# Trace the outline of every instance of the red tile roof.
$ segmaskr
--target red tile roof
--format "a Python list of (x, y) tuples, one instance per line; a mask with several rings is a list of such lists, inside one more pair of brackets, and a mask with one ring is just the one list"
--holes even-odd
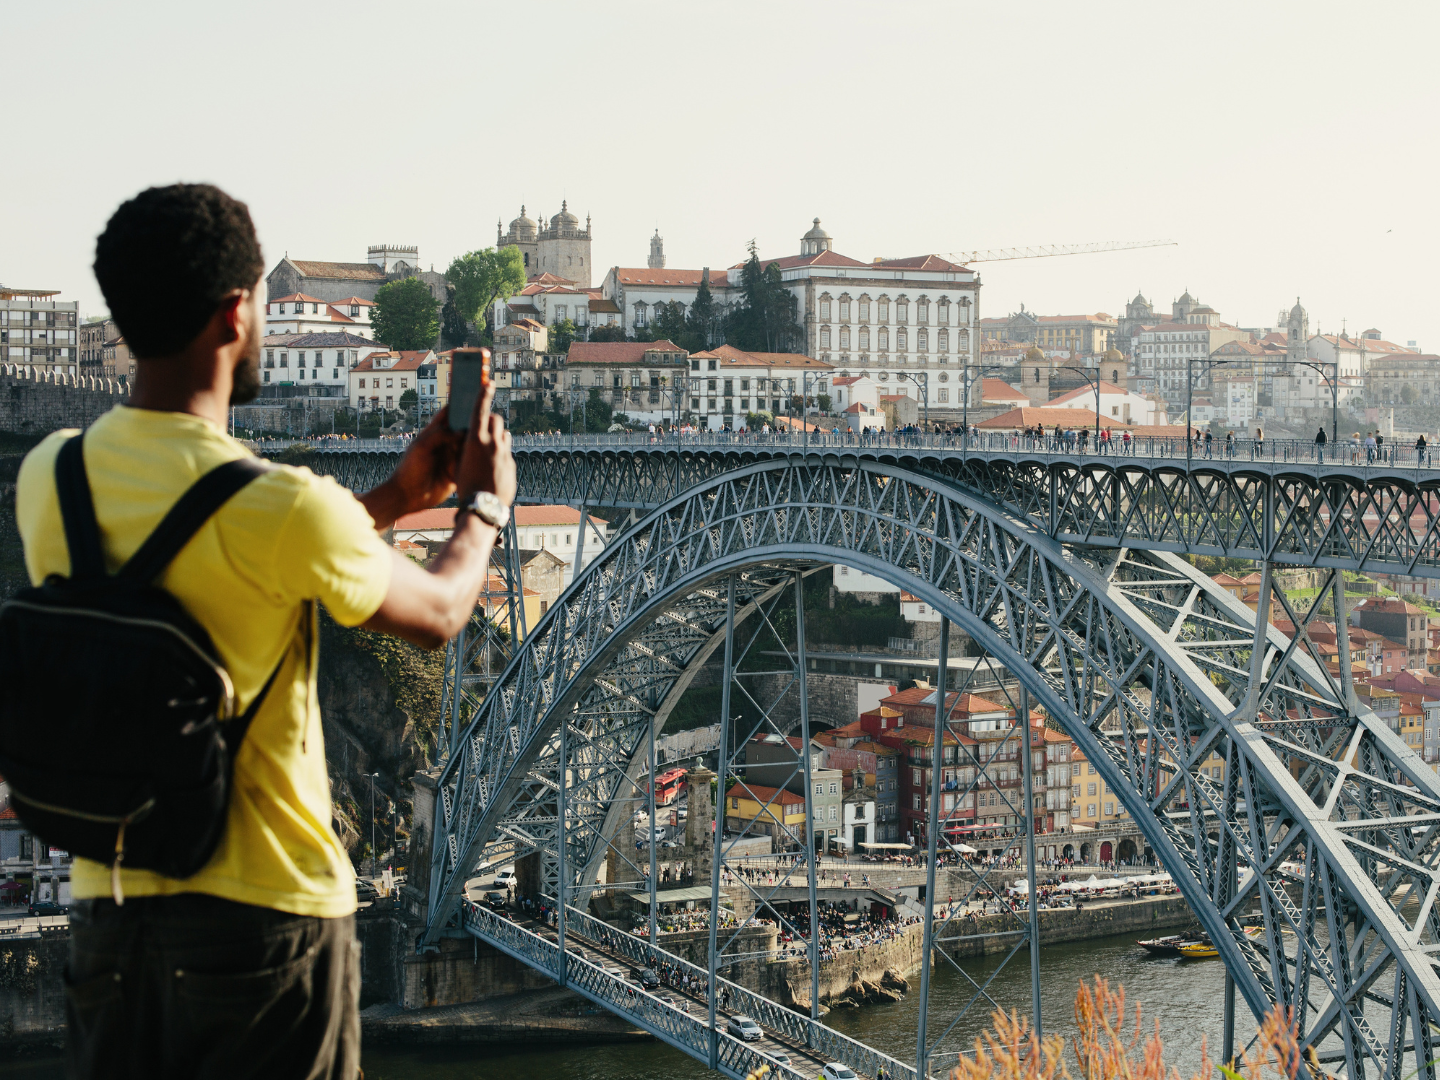
[[(1058, 407), (1080, 398), (1088, 398), (1093, 401), (1095, 394), (1094, 386), (1084, 386), (1051, 399), (1045, 407)], [(1100, 380), (1100, 394), (1127, 394), (1127, 389), (1105, 380)]]
[(334, 305), (358, 305), (364, 307), (371, 307), (376, 306), (374, 301), (368, 300), (352, 295), (353, 296), (329, 302)]
[(655, 342), (573, 342), (569, 348), (567, 364), (572, 366), (578, 363), (641, 364), (658, 360), (646, 361), (646, 354), (653, 352), (680, 354), (681, 358), (687, 355), (684, 350), (667, 339)]
[(1028, 402), (1032, 400), (1020, 390), (1000, 379), (992, 378), (983, 378), (982, 383), (982, 389), (981, 398), (982, 402), (1002, 402), (1019, 399)]
[(778, 803), (782, 806), (804, 806), (804, 796), (789, 791), (757, 784), (737, 783), (727, 791), (727, 798), (738, 798), (747, 799), (765, 804)]
[[(697, 287), (702, 280), (703, 270), (632, 268), (615, 267), (613, 271), (619, 284), (641, 286), (672, 286)], [(710, 284), (711, 288), (728, 288), (728, 281), (724, 273), (711, 275)]]
[(319, 304), (328, 302), (306, 294), (297, 292), (281, 297), (271, 298), (268, 303), (302, 302)]
[[(423, 363), (427, 352), (399, 353), (375, 353), (358, 362), (351, 370), (358, 372), (412, 372)], [(387, 359), (392, 356), (398, 357), (390, 366), (377, 366), (375, 361)]]
[(791, 368), (802, 368), (807, 367), (826, 371), (833, 370), (834, 365), (803, 354), (782, 353), (746, 352), (725, 344), (713, 349), (690, 354), (692, 358), (705, 359), (714, 359), (723, 364), (739, 365), (744, 364), (766, 367)]
[(937, 255), (930, 254), (896, 259), (889, 259), (877, 260), (873, 265), (884, 268), (903, 269), (914, 269), (928, 271), (950, 271), (969, 270), (967, 266), (954, 263)]

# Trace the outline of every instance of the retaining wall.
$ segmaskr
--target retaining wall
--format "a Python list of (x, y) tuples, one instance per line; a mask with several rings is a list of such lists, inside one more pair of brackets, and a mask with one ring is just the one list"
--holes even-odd
[(28, 366), (0, 364), (0, 431), (18, 434), (44, 434), (67, 427), (85, 428), (110, 408), (129, 400), (129, 386), (109, 379), (32, 372)]
[(40, 935), (3, 940), (0, 944), (0, 1045), (59, 1045), (63, 1042), (65, 1023), (65, 993), (63, 977), (69, 949), (69, 930), (65, 928)]

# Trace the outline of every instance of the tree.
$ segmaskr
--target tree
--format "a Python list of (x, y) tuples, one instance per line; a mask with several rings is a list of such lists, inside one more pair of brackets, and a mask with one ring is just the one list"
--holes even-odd
[(629, 340), (623, 326), (617, 324), (596, 327), (591, 330), (588, 340), (594, 342), (620, 342)]
[(428, 348), (434, 344), (439, 324), (437, 313), (440, 305), (424, 282), (416, 276), (384, 284), (376, 292), (371, 320), (375, 338), (392, 349), (408, 351)]
[(821, 413), (827, 414), (831, 411), (832, 401), (830, 395), (826, 394), (819, 394), (817, 397), (818, 408)]
[(602, 433), (606, 431), (614, 420), (612, 407), (605, 402), (598, 387), (591, 387), (587, 399), (584, 404), (584, 430), (593, 433)]
[(1401, 402), (1406, 405), (1413, 404), (1416, 397), (1416, 393), (1413, 386), (1408, 381), (1400, 386), (1400, 394)]
[(496, 299), (518, 293), (525, 287), (526, 277), (523, 259), (518, 247), (511, 245), (499, 249), (489, 248), (471, 252), (456, 258), (447, 270), (446, 278), (455, 288), (456, 309), (467, 322), (473, 322), (483, 331), (487, 325), (487, 314)]
[(727, 320), (726, 340), (743, 351), (776, 352), (788, 350), (800, 332), (798, 321), (798, 302), (784, 285), (778, 264), (774, 262), (762, 267), (754, 240), (749, 243), (750, 256), (742, 270), (742, 301)]
[(407, 389), (401, 394), (398, 405), (401, 410), (407, 410), (418, 405), (418, 395), (416, 389)]
[(580, 336), (580, 331), (573, 321), (567, 318), (551, 325), (549, 330), (547, 351), (551, 353), (567, 353), (571, 343)]
[(691, 352), (707, 349), (712, 345), (712, 335), (715, 312), (713, 297), (706, 276), (702, 280), (686, 316), (686, 341), (675, 341)]
[(680, 339), (686, 336), (686, 318), (684, 305), (678, 301), (670, 301), (657, 304), (654, 309), (654, 315), (647, 328), (635, 331), (637, 340), (656, 341), (669, 340), (675, 344), (684, 347)]
[(441, 326), (442, 344), (447, 348), (455, 348), (466, 345), (469, 335), (469, 329), (465, 320), (455, 303), (455, 289), (453, 285), (447, 285), (447, 299), (441, 311)]

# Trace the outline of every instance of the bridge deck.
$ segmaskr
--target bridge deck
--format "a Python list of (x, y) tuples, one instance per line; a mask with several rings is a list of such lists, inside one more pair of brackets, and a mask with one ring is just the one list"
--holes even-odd
[[(717, 1070), (739, 1080), (767, 1064), (775, 1075), (791, 1080), (815, 1076), (826, 1062), (843, 1062), (862, 1077), (873, 1077), (880, 1066), (896, 1080), (915, 1080), (915, 1069), (717, 975), (717, 994), (725, 989), (731, 1007), (722, 1010), (717, 1004), (717, 1032), (710, 1031), (706, 997), (666, 988), (651, 992), (605, 969), (616, 964), (626, 971), (663, 963), (698, 979), (700, 987), (708, 987), (708, 973), (699, 967), (571, 907), (567, 915), (567, 951), (563, 957), (552, 930), (519, 923), (478, 904), (465, 903), (462, 922), (468, 933), (513, 957), (556, 978), (561, 983), (676, 1048), (709, 1065), (712, 1036), (718, 1049)], [(764, 1038), (752, 1044), (727, 1035), (723, 1025), (734, 1015), (746, 1015), (762, 1027)], [(789, 1069), (767, 1055), (779, 1048), (793, 1060)], [(591, 958), (582, 959), (569, 944), (580, 944)]]

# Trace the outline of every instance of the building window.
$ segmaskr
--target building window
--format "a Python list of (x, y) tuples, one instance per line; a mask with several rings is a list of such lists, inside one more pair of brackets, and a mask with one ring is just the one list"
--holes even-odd
[(850, 301), (846, 298), (842, 298), (839, 303), (839, 316), (842, 321), (848, 321), (850, 318)]
[(917, 333), (917, 351), (928, 351), (928, 331), (922, 328)]
[(868, 298), (862, 298), (859, 302), (859, 321), (865, 323), (869, 321), (870, 315), (870, 303)]
[[(878, 333), (878, 349), (881, 351), (888, 351), (889, 345), (889, 335), (888, 328), (882, 326)], [(866, 347), (862, 345), (862, 348)]]
[(902, 299), (896, 302), (896, 322), (901, 324), (908, 323), (908, 311), (909, 305), (907, 300)]
[(898, 352), (904, 352), (907, 348), (907, 331), (904, 327), (897, 329), (896, 338), (896, 348)]
[(929, 300), (923, 297), (917, 301), (917, 323), (924, 325), (928, 324), (929, 318)]
[(943, 403), (949, 401), (948, 393), (948, 389), (942, 387), (938, 392), (938, 400)]
[(829, 321), (831, 318), (831, 302), (829, 298), (823, 298), (820, 302), (820, 317), (822, 321)]
[(947, 352), (949, 347), (949, 337), (948, 330), (944, 329), (940, 329), (937, 334), (937, 347), (940, 352)]
[(830, 329), (827, 327), (821, 329), (820, 334), (820, 348), (829, 348), (831, 343), (830, 336)]
[(889, 300), (882, 298), (878, 303), (878, 316), (877, 321), (880, 323), (889, 323)]

